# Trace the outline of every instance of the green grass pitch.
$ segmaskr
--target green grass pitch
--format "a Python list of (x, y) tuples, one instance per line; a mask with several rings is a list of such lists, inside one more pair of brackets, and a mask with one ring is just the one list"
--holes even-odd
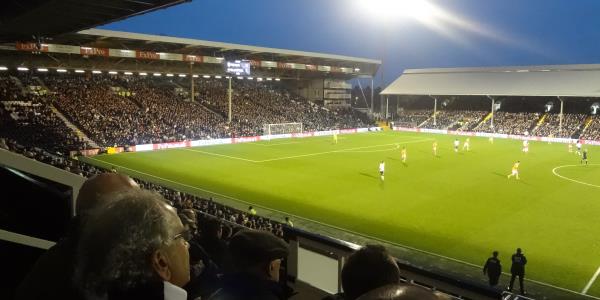
[[(333, 144), (331, 136), (300, 139), (288, 139), (228, 145), (99, 156), (87, 161), (102, 166), (113, 165), (125, 173), (169, 185), (180, 184), (196, 187), (200, 195), (208, 191), (319, 222), (380, 239), (409, 246), (477, 265), (482, 264), (493, 249), (499, 250), (505, 273), (510, 269), (510, 255), (520, 246), (529, 259), (525, 277), (579, 292), (584, 289), (600, 265), (600, 164), (593, 164), (600, 155), (600, 148), (583, 146), (589, 150), (590, 165), (582, 167), (576, 153), (568, 153), (566, 145), (531, 141), (529, 154), (522, 153), (520, 141), (497, 139), (491, 144), (487, 138), (471, 138), (471, 151), (462, 151), (462, 136), (460, 151), (454, 154), (452, 143), (455, 136), (388, 132), (340, 135), (338, 144)], [(520, 180), (506, 178), (516, 160), (521, 160)], [(600, 283), (598, 279), (588, 290), (589, 295), (600, 296)], [(379, 179), (378, 164), (382, 160), (386, 162), (385, 182)], [(408, 161), (404, 165), (400, 159), (400, 148), (407, 147)], [(432, 142), (438, 141), (438, 157), (432, 155)]]

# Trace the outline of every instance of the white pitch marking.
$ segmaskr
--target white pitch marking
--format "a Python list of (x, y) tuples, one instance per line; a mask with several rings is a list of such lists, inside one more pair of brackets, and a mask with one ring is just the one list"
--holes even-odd
[[(572, 179), (558, 174), (557, 170), (562, 168), (569, 167), (575, 167), (579, 166), (581, 167), (585, 167), (585, 165), (562, 165), (564, 166), (559, 166), (554, 168), (552, 171), (552, 173), (560, 178), (577, 183), (593, 187), (600, 188), (600, 186), (598, 185), (588, 183)], [(590, 166), (595, 165), (600, 165), (600, 164), (589, 164)]]
[(590, 280), (582, 291), (582, 294), (586, 294), (589, 289), (595, 281), (600, 274), (600, 266), (599, 266), (592, 278)]
[(370, 146), (359, 147), (344, 149), (336, 150), (321, 152), (305, 154), (292, 156), (282, 157), (257, 161), (260, 162), (266, 162), (282, 160), (289, 159), (304, 157), (314, 156), (333, 153), (348, 152), (352, 152), (350, 151), (356, 150), (388, 146), (399, 144), (405, 144), (422, 142), (432, 140), (434, 139), (423, 139), (421, 140), (417, 140), (405, 142), (401, 142), (386, 144)]
[(281, 145), (298, 144), (302, 142), (295, 141), (295, 142), (277, 143), (258, 143), (252, 142), (247, 144), (258, 146), (267, 147), (279, 146)]
[(200, 150), (183, 148), (177, 148), (180, 150), (190, 151), (195, 152), (202, 153), (215, 156), (222, 157), (239, 160), (255, 163), (259, 162), (259, 161), (243, 158), (232, 156), (214, 153)]
[[(254, 203), (249, 202), (230, 196), (193, 186), (143, 172), (116, 164), (111, 164), (137, 173), (142, 174), (162, 180), (201, 191), (246, 204), (252, 205), (256, 207), (276, 212), (285, 215), (311, 222), (324, 226), (351, 233), (355, 235), (362, 236), (374, 240), (409, 249), (460, 263), (478, 268), (481, 266), (472, 263), (457, 259), (451, 258), (446, 256), (420, 249), (398, 243), (389, 241), (368, 235), (321, 222), (279, 210), (262, 206)], [(600, 300), (600, 297), (596, 297), (543, 282), (527, 278), (523, 280), (560, 290), (594, 299)], [(109, 164), (110, 163), (91, 157), (87, 158)], [(508, 273), (504, 272), (503, 273), (508, 275)]]

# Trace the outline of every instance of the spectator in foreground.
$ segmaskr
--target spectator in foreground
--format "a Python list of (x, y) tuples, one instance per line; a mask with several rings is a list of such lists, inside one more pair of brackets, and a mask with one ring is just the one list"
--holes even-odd
[(17, 289), (15, 299), (80, 299), (84, 296), (73, 286), (73, 276), (77, 246), (80, 236), (81, 224), (86, 221), (91, 211), (105, 202), (111, 200), (110, 195), (114, 193), (134, 189), (138, 189), (138, 185), (128, 176), (115, 173), (102, 173), (88, 179), (81, 187), (76, 202), (76, 217), (72, 219), (68, 234), (40, 257), (30, 272)]
[(289, 252), (287, 243), (268, 232), (252, 230), (242, 230), (233, 235), (230, 241), (229, 248), (229, 252), (233, 268), (233, 272), (225, 276), (223, 284), (223, 288), (219, 290), (208, 299), (212, 300), (276, 300), (287, 299), (289, 294), (279, 282), (279, 277), (282, 260), (286, 258)]
[(489, 279), (489, 285), (493, 287), (497, 285), (502, 271), (501, 270), (501, 266), (500, 261), (498, 258), (498, 251), (493, 251), (493, 256), (489, 258), (488, 259), (485, 264), (483, 270), (484, 275), (487, 275)]
[(161, 195), (148, 191), (139, 190), (120, 193), (113, 196), (113, 200), (92, 213), (83, 228), (77, 254), (76, 281), (89, 298), (101, 297), (109, 300), (116, 299), (187, 299), (187, 293), (182, 288), (190, 279), (189, 245), (187, 241), (191, 238), (189, 230), (184, 227), (174, 208), (168, 205)]
[(347, 261), (342, 270), (342, 285), (344, 292), (344, 299), (349, 300), (353, 300), (366, 293), (374, 289), (390, 284), (398, 284), (400, 281), (400, 271), (394, 259), (382, 245), (368, 245), (349, 256)]

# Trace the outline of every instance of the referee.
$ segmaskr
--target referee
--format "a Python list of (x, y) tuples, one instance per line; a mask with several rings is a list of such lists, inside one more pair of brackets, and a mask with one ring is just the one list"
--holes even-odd
[(581, 159), (580, 164), (583, 164), (584, 161), (586, 165), (588, 165), (587, 150), (588, 149), (584, 149), (582, 154), (582, 158)]

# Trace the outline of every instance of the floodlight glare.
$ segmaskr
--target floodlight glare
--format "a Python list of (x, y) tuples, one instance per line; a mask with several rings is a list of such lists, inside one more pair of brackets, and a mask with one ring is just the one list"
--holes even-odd
[(75, 73), (83, 73), (86, 71), (82, 70), (75, 70)]
[(46, 68), (38, 68), (37, 71), (40, 72), (48, 72), (48, 69)]
[(371, 14), (371, 15), (390, 20), (407, 17), (412, 18), (418, 21), (427, 22), (434, 18), (438, 13), (438, 9), (426, 0), (357, 0), (363, 10)]
[(138, 74), (141, 76), (145, 76), (149, 75), (145, 72), (142, 72)]
[(596, 114), (600, 113), (600, 103), (598, 102), (596, 102), (592, 104), (590, 108), (591, 109), (591, 113), (592, 115), (596, 115)]
[(124, 75), (133, 75), (133, 73), (131, 72), (124, 72)]
[(65, 73), (68, 71), (65, 69), (57, 69), (56, 71), (59, 73)]
[(175, 75), (173, 74), (169, 73), (165, 75), (168, 77), (172, 77)]
[(92, 73), (95, 74), (101, 74), (102, 72), (98, 70), (93, 70)]
[(17, 70), (20, 71), (27, 71), (30, 70), (26, 67), (18, 67)]
[(0, 66), (0, 71), (5, 71), (9, 69), (5, 66)]
[(116, 71), (109, 71), (108, 73), (113, 75), (118, 74)]
[(186, 74), (179, 74), (178, 76), (183, 78), (187, 76)]

